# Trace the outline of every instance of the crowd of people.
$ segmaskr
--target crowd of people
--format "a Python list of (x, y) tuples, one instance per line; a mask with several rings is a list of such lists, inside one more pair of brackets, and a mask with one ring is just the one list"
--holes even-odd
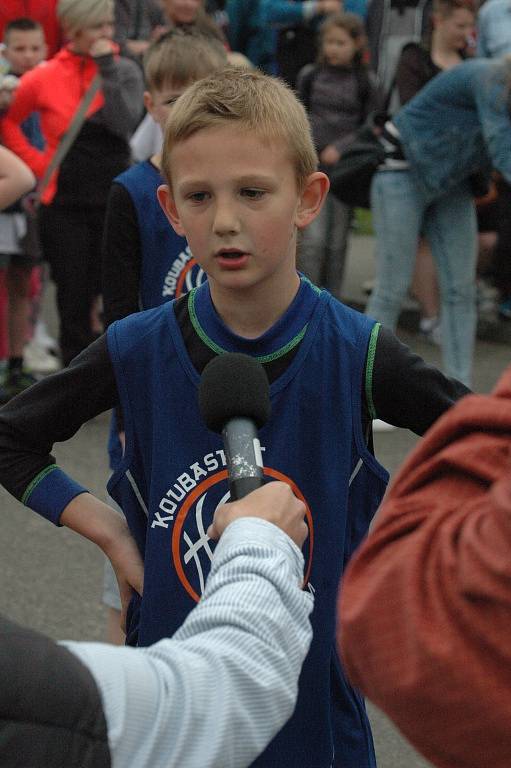
[[(8, 169), (17, 155), (23, 188), (34, 188), (0, 215), (0, 357), (4, 360), (0, 396), (0, 482), (15, 497), (54, 524), (66, 526), (97, 544), (107, 557), (104, 600), (111, 610), (110, 640), (148, 647), (176, 634), (206, 592), (213, 554), (211, 521), (228, 497), (226, 460), (220, 437), (207, 430), (197, 407), (197, 389), (203, 370), (217, 356), (229, 351), (257, 358), (270, 384), (272, 415), (260, 433), (267, 477), (286, 482), (303, 503), (308, 536), (291, 536), (303, 551), (304, 586), (314, 597), (311, 646), (302, 667), (294, 711), (282, 729), (259, 738), (257, 766), (372, 768), (376, 765), (369, 723), (359, 691), (347, 679), (336, 642), (336, 596), (344, 569), (365, 537), (389, 478), (373, 453), (372, 426), (377, 419), (422, 435), (459, 400), (470, 394), (479, 294), (490, 291), (503, 318), (511, 315), (511, 261), (507, 252), (511, 179), (511, 59), (507, 59), (500, 0), (487, 0), (480, 10), (469, 0), (397, 3), (374, 0), (226, 0), (63, 0), (33, 3), (11, 1), (0, 10), (3, 73), (0, 88), (0, 159)], [(372, 180), (370, 198), (375, 240), (375, 280), (365, 315), (341, 303), (347, 246), (355, 212), (329, 192), (329, 175), (366, 121), (378, 112), (385, 155)], [(53, 444), (70, 438), (88, 419), (111, 409), (109, 505), (99, 500), (59, 468), (51, 454)], [(428, 364), (395, 337), (400, 308), (409, 291), (421, 307), (420, 330), (443, 349), (443, 372)], [(120, 717), (118, 696), (105, 718), (116, 735), (117, 764), (129, 765), (131, 716)], [(56, 284), (59, 342), (49, 338), (41, 316), (41, 300), (48, 278)], [(111, 654), (71, 648), (91, 668), (100, 689)], [(154, 750), (161, 760), (161, 730), (154, 729), (154, 741), (142, 742), (140, 765), (156, 765)], [(347, 656), (355, 679), (364, 685), (347, 638)], [(318, 398), (317, 377), (328, 397)]]

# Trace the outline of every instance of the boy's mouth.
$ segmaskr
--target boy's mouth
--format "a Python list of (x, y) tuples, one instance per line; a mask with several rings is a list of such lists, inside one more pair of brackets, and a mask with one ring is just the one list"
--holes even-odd
[(218, 258), (235, 259), (240, 257), (246, 255), (245, 252), (238, 249), (223, 249), (218, 251), (215, 255)]
[(244, 266), (248, 258), (248, 254), (240, 249), (229, 248), (216, 251), (215, 258), (220, 265), (221, 266), (228, 269), (235, 269)]

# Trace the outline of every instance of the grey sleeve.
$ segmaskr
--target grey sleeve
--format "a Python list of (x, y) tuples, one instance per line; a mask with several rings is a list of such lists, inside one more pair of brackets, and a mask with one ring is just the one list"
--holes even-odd
[(81, 659), (95, 677), (102, 696), (114, 768), (193, 768), (206, 765), (210, 768), (241, 768), (249, 766), (291, 716), (296, 702), (299, 674), (312, 637), (309, 617), (313, 604), (312, 595), (301, 589), (303, 559), (300, 551), (280, 529), (260, 519), (246, 518), (233, 522), (225, 531), (216, 549), (204, 596), (174, 636), (146, 649), (120, 648), (90, 643), (66, 643), (67, 647)]
[(132, 61), (124, 57), (115, 57), (110, 54), (105, 56), (98, 57), (97, 62), (103, 80), (102, 91), (104, 98), (104, 105), (92, 119), (98, 121), (112, 132), (128, 140), (134, 132), (141, 118), (143, 109), (143, 79), (139, 66)]

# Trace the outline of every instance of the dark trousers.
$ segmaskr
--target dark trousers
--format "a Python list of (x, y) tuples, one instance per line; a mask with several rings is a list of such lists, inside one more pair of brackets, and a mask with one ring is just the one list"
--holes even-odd
[(41, 206), (40, 213), (40, 237), (44, 257), (50, 265), (52, 278), (56, 285), (57, 293), (57, 304), (60, 326), (60, 344), (63, 363), (67, 365), (73, 358), (93, 341), (95, 337), (91, 329), (91, 308), (94, 300), (101, 292), (101, 245), (105, 211), (103, 207), (75, 209), (57, 205)]

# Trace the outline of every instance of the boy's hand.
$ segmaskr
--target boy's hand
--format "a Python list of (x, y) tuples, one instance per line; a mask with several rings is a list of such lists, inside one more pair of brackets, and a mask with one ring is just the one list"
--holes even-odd
[(341, 13), (343, 10), (343, 3), (339, 0), (318, 0), (318, 13), (325, 14)]
[(333, 165), (338, 162), (341, 156), (340, 152), (338, 151), (336, 147), (332, 145), (329, 145), (324, 148), (320, 154), (320, 162), (326, 165)]
[(125, 627), (126, 613), (133, 589), (141, 595), (143, 590), (143, 562), (137, 546), (129, 530), (125, 517), (89, 493), (82, 493), (72, 499), (61, 514), (60, 523), (71, 529), (98, 545), (111, 562), (115, 572), (119, 587), (122, 605), (121, 624)]
[(95, 41), (91, 46), (89, 50), (89, 54), (94, 58), (103, 56), (108, 55), (114, 53), (115, 48), (114, 43), (110, 40), (106, 38), (101, 38)]
[(111, 563), (115, 573), (119, 589), (122, 607), (121, 614), (121, 627), (126, 633), (126, 614), (134, 590), (142, 596), (144, 578), (143, 563), (137, 546), (126, 524), (124, 530), (120, 529), (117, 538), (104, 550)]
[(217, 539), (221, 536), (227, 526), (236, 519), (244, 517), (256, 517), (264, 519), (280, 528), (301, 548), (308, 534), (308, 529), (304, 519), (305, 513), (305, 506), (303, 502), (296, 498), (291, 489), (285, 482), (271, 482), (252, 492), (241, 500), (222, 505), (216, 510), (213, 521), (209, 527), (207, 533), (210, 538)]

